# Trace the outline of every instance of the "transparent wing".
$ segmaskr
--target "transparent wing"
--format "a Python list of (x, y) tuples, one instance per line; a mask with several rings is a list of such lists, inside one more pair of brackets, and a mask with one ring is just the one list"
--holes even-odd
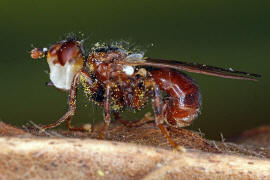
[(160, 68), (169, 68), (177, 70), (190, 72), (209, 75), (214, 76), (226, 78), (236, 79), (249, 80), (256, 81), (258, 80), (256, 79), (261, 77), (261, 75), (253, 73), (251, 73), (235, 70), (231, 68), (228, 69), (201, 64), (184, 62), (171, 60), (153, 59), (149, 58), (145, 59), (130, 58), (123, 62), (123, 63), (134, 66), (146, 66)]

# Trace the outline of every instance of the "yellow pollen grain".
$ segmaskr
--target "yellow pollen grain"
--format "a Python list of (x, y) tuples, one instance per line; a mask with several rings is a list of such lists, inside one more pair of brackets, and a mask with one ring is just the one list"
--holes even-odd
[(94, 70), (94, 65), (92, 64), (90, 64), (89, 69), (92, 73)]

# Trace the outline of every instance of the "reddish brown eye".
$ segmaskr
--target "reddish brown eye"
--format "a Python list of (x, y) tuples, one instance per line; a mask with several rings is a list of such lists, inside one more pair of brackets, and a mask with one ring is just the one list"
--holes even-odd
[(64, 42), (58, 52), (58, 59), (61, 65), (64, 66), (67, 61), (71, 60), (74, 56), (77, 51), (78, 53), (78, 48), (76, 44), (74, 43), (76, 42), (65, 42), (65, 44)]

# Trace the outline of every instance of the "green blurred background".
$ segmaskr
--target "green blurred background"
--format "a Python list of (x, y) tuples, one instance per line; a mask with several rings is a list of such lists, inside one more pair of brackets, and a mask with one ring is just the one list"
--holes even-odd
[[(220, 1), (213, 0), (203, 1), (188, 0), (170, 1), (155, 1), (147, 0), (141, 1), (113, 0), (73, 1), (61, 0), (57, 1), (19, 0), (15, 1), (1, 0), (0, 5), (0, 37), (1, 43), (0, 78), (1, 82), (0, 109), (0, 117), (2, 121), (15, 125), (25, 125), (31, 121), (37, 124), (44, 124), (58, 120), (66, 111), (67, 94), (45, 86), (45, 82), (49, 81), (47, 65), (45, 61), (30, 60), (29, 53), (32, 47), (46, 47), (61, 39), (64, 34), (71, 32), (83, 32), (87, 38), (87, 43), (89, 47), (97, 41), (129, 39), (134, 43), (146, 48), (146, 56), (202, 63), (211, 65), (236, 69), (262, 74), (261, 80), (256, 82), (233, 80), (194, 74), (189, 74), (196, 80), (200, 87), (203, 99), (202, 113), (189, 128), (196, 130), (200, 129), (209, 138), (220, 139), (220, 132), (224, 134), (225, 138), (254, 127), (270, 124), (269, 113), (270, 108), (269, 101), (270, 57), (269, 53), (270, 39), (270, 1), (245, 1), (241, 0), (236, 2), (232, 0)], [(77, 114), (73, 123), (78, 124), (98, 122), (102, 120), (102, 110), (91, 103), (80, 92)], [(138, 119), (146, 112), (152, 109), (149, 105), (145, 110), (136, 114), (130, 113), (123, 113), (127, 119)]]

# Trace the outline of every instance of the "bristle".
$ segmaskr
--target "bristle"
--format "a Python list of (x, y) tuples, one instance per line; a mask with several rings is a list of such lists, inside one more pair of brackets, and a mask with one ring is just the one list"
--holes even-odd
[(81, 41), (85, 39), (85, 35), (83, 33), (79, 32), (78, 33), (70, 32), (71, 33), (67, 33), (60, 39), (64, 39), (66, 41), (73, 41), (71, 42), (77, 41)]

